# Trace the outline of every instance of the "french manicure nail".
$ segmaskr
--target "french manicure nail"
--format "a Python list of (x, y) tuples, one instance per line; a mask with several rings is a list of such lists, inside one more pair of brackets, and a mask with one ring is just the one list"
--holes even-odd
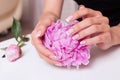
[(69, 29), (66, 33), (68, 35), (70, 35), (73, 31), (73, 29)]
[(48, 57), (51, 58), (53, 60), (57, 60), (57, 57), (52, 55)]
[(79, 35), (78, 34), (72, 37), (74, 40), (75, 40), (79, 38)]
[(60, 67), (63, 65), (61, 63), (57, 63), (57, 64), (54, 65)]
[(36, 33), (36, 37), (40, 37), (41, 35), (41, 31), (39, 31)]
[(73, 17), (74, 16), (70, 16), (66, 18), (66, 21), (69, 22), (70, 22), (70, 21)]
[(80, 5), (81, 10), (82, 8), (86, 8), (85, 7), (84, 5)]
[(85, 45), (87, 43), (85, 41), (81, 41), (80, 44)]

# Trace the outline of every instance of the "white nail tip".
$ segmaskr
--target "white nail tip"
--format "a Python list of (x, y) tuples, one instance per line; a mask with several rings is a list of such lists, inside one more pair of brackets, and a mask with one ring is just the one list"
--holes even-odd
[(74, 17), (72, 16), (68, 16), (70, 17), (66, 18), (67, 23), (68, 22)]
[(40, 37), (41, 35), (41, 31), (38, 31), (36, 35), (36, 37)]
[(60, 67), (63, 65), (60, 63), (56, 64), (54, 65)]

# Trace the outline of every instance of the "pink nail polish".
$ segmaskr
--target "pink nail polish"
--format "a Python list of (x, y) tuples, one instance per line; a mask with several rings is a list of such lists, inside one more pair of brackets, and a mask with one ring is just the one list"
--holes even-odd
[(70, 22), (70, 21), (73, 17), (74, 16), (70, 16), (66, 18), (66, 21), (69, 22)]
[(36, 33), (36, 37), (40, 37), (41, 35), (41, 31), (39, 31)]

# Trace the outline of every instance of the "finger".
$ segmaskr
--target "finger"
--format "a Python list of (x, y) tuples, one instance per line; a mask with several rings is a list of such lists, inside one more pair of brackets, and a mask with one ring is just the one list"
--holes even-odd
[(73, 39), (74, 39), (78, 40), (91, 35), (99, 33), (105, 32), (109, 30), (107, 26), (109, 25), (103, 24), (100, 25), (93, 25), (83, 30), (82, 30), (74, 36), (73, 35)]
[[(44, 35), (45, 32), (48, 25), (49, 27), (50, 23), (47, 23), (47, 21), (40, 22), (42, 21), (40, 21), (36, 26), (34, 30), (33, 30), (31, 34), (32, 40), (32, 44), (34, 45), (36, 41), (39, 42), (39, 39), (38, 38)], [(49, 22), (49, 21), (48, 20), (48, 22)]]
[(32, 30), (34, 31), (31, 33), (31, 43), (35, 46), (37, 43), (42, 44), (41, 40), (39, 40), (39, 36), (41, 35), (40, 32), (38, 36), (38, 32), (36, 30)]
[(32, 43), (35, 47), (39, 54), (40, 53), (44, 53), (44, 55), (50, 57), (48, 56), (52, 55), (50, 56), (55, 55), (47, 49), (43, 44), (41, 40), (41, 38), (35, 37), (35, 32), (33, 32), (32, 37)]
[(97, 44), (101, 43), (105, 43), (109, 41), (110, 39), (111, 41), (110, 37), (110, 33), (108, 32), (104, 33), (102, 33), (92, 38), (89, 38), (82, 41), (81, 42), (80, 44), (89, 45)]
[(71, 22), (69, 21), (75, 20), (79, 18), (82, 18), (87, 16), (88, 17), (95, 17), (102, 16), (102, 13), (99, 11), (94, 10), (89, 8), (83, 7), (85, 6), (80, 6), (79, 10), (76, 11), (65, 20), (69, 22)]
[(48, 57), (55, 56), (53, 52), (47, 49), (43, 44), (43, 43), (38, 42), (36, 41), (34, 46), (35, 46), (37, 50), (39, 53), (44, 53), (42, 54)]
[(47, 27), (52, 23), (52, 20), (48, 19), (47, 19), (40, 21), (36, 26), (36, 27), (33, 31), (31, 37), (32, 35), (32, 43), (35, 47), (39, 53), (44, 53), (44, 55), (50, 57), (48, 56), (53, 55), (53, 53), (48, 50), (43, 44), (40, 38), (38, 37), (41, 37), (44, 33), (45, 32)]
[(37, 39), (34, 41), (33, 42), (33, 44), (36, 48), (37, 51), (41, 57), (42, 58), (51, 64), (54, 64), (56, 66), (63, 66), (61, 64), (54, 60), (57, 60), (55, 55), (50, 51), (46, 48), (44, 46), (42, 43), (42, 41), (38, 38), (34, 37), (36, 38), (32, 38), (34, 39), (32, 40)]
[(103, 22), (107, 19), (103, 17), (99, 17), (99, 20), (98, 17), (89, 17), (91, 18), (87, 18), (76, 24), (67, 31), (68, 34), (71, 35), (72, 35), (88, 27), (92, 25), (96, 25), (94, 24), (98, 25), (97, 24), (105, 23)]
[(38, 22), (40, 23), (38, 23), (33, 31), (35, 32), (37, 37), (39, 37), (43, 36), (48, 26), (50, 26), (52, 24), (52, 20), (50, 19), (47, 19), (43, 20)]
[(57, 66), (61, 67), (63, 65), (57, 61), (55, 61), (43, 55), (41, 54), (43, 53), (39, 54), (41, 58), (48, 62), (49, 63), (55, 66)]
[[(53, 61), (46, 58), (51, 58), (51, 59), (56, 60), (57, 60), (56, 56), (50, 51), (45, 47), (40, 39), (40, 38), (35, 37), (31, 39), (34, 40), (32, 42), (36, 49), (39, 54), (39, 55), (43, 55), (44, 57), (47, 56), (43, 59), (45, 59), (51, 63), (53, 63)], [(60, 64), (55, 64), (56, 66), (60, 66)]]
[(111, 47), (111, 44), (107, 44), (107, 45), (103, 43), (99, 43), (101, 44), (97, 44), (98, 47), (103, 50), (106, 50)]

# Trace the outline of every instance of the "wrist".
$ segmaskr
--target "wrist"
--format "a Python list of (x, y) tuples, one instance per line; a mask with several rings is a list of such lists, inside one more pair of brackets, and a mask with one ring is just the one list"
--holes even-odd
[(119, 35), (120, 29), (120, 25), (116, 26), (115, 26), (110, 29), (111, 34), (112, 44), (113, 46), (116, 45), (120, 44), (120, 33)]
[(54, 22), (58, 20), (59, 18), (60, 20), (60, 16), (58, 16), (55, 14), (51, 12), (43, 12), (41, 16), (41, 20), (43, 16), (43, 19), (45, 17), (49, 18)]

